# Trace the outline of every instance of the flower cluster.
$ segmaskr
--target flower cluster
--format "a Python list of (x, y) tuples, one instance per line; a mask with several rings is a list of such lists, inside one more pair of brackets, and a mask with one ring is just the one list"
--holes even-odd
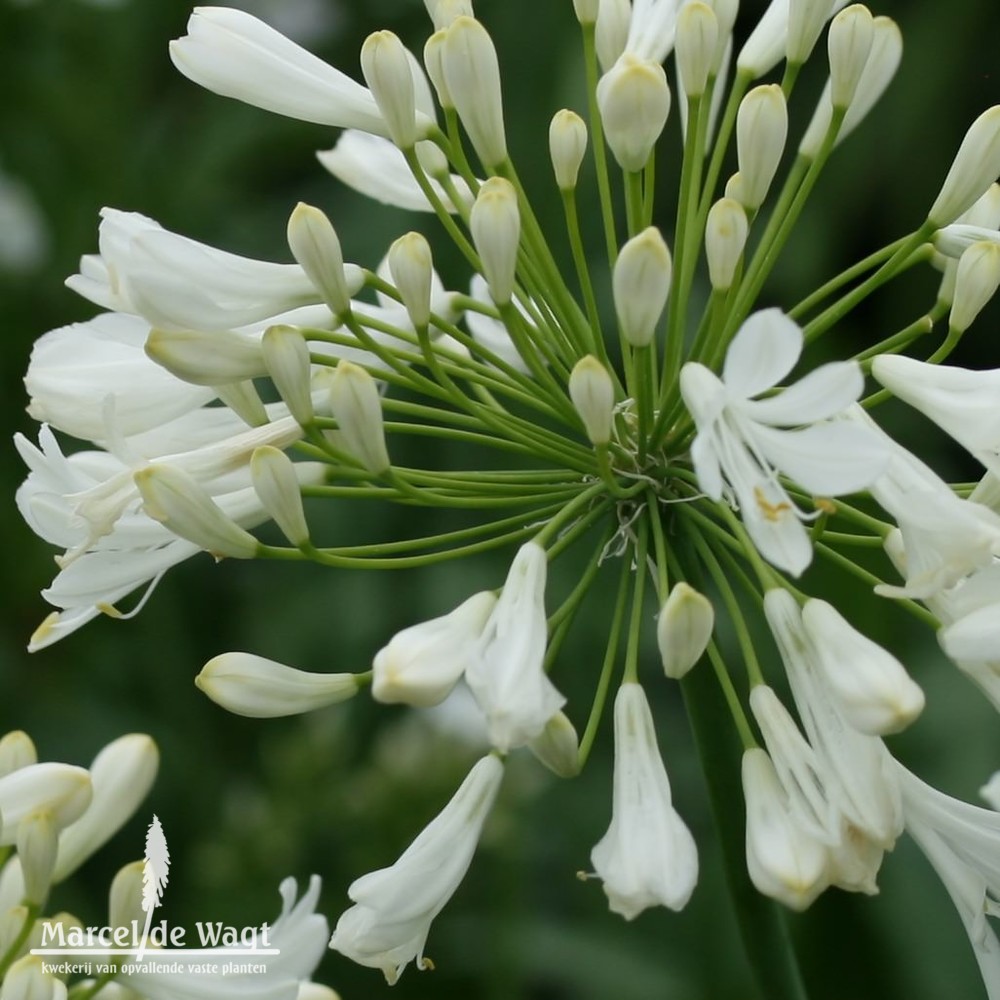
[[(199, 973), (110, 962), (104, 957), (88, 963), (85, 956), (59, 962), (52, 945), (87, 938), (83, 924), (73, 913), (48, 911), (52, 890), (70, 876), (130, 819), (152, 787), (159, 765), (159, 753), (153, 740), (145, 734), (128, 734), (103, 747), (89, 768), (38, 760), (35, 745), (26, 733), (13, 730), (0, 739), (0, 990), (4, 997), (65, 1000), (69, 994), (112, 999), (126, 994), (154, 1000), (204, 997), (254, 997), (260, 1000), (338, 1000), (333, 992), (308, 981), (322, 953), (329, 930), (325, 918), (314, 913), (320, 886), (317, 877), (297, 904), (295, 880), (288, 879), (281, 886), (283, 909), (271, 928), (271, 939), (280, 952), (263, 974), (250, 976)], [(143, 925), (143, 888), (149, 859), (125, 865), (111, 882), (107, 917), (99, 919), (100, 928), (130, 928), (132, 920)], [(94, 971), (102, 961), (112, 970), (69, 984), (74, 993), (68, 994), (69, 969), (89, 965)]]
[[(422, 968), (429, 926), (462, 881), (501, 783), (506, 755), (526, 746), (557, 775), (574, 776), (588, 760), (616, 676), (611, 824), (591, 856), (612, 910), (630, 919), (652, 905), (682, 909), (698, 881), (697, 845), (674, 804), (639, 663), (640, 633), (653, 603), (663, 673), (700, 699), (688, 673), (707, 656), (723, 715), (742, 743), (746, 870), (760, 893), (802, 910), (829, 886), (873, 894), (884, 855), (908, 829), (942, 876), (965, 921), (991, 996), (1000, 996), (1000, 946), (986, 918), (997, 910), (999, 826), (994, 812), (946, 800), (897, 763), (885, 741), (919, 717), (925, 695), (897, 659), (797, 582), (819, 555), (937, 631), (944, 650), (1000, 708), (1000, 661), (995, 652), (1000, 589), (1000, 422), (994, 373), (942, 365), (1000, 283), (1000, 106), (973, 122), (931, 207), (914, 230), (840, 273), (790, 309), (760, 307), (766, 284), (825, 165), (888, 87), (902, 56), (901, 34), (891, 19), (831, 0), (774, 0), (745, 41), (734, 38), (736, 0), (574, 0), (587, 77), (581, 109), (556, 112), (547, 139), (574, 272), (565, 273), (507, 151), (500, 67), (490, 34), (467, 0), (425, 0), (434, 27), (419, 59), (390, 31), (372, 33), (360, 51), (364, 86), (237, 9), (199, 7), (170, 51), (176, 67), (198, 85), (269, 111), (344, 130), (320, 161), (339, 182), (383, 203), (433, 215), (469, 266), (460, 291), (445, 289), (424, 235), (403, 234), (373, 269), (346, 262), (335, 226), (319, 208), (300, 204), (290, 214), (286, 239), (294, 264), (250, 260), (196, 243), (138, 215), (104, 210), (98, 255), (84, 258), (68, 285), (106, 311), (38, 340), (26, 380), (40, 445), (17, 441), (30, 472), (17, 501), (32, 529), (64, 551), (46, 599), (58, 608), (33, 635), (32, 649), (52, 643), (120, 602), (200, 550), (222, 557), (313, 561), (339, 571), (419, 566), (517, 546), (505, 582), (390, 637), (364, 673), (309, 673), (244, 652), (224, 652), (204, 666), (197, 685), (224, 708), (257, 718), (304, 712), (349, 698), (369, 684), (375, 701), (428, 707), (468, 685), (493, 744), (441, 813), (392, 865), (355, 880), (330, 946), (395, 981), (410, 960)], [(303, 497), (477, 512), (480, 522), (448, 531), (387, 541), (328, 546), (313, 538)], [(932, 263), (942, 271), (921, 314), (854, 357), (791, 373), (862, 301), (904, 272)], [(887, 435), (868, 414), (891, 393), (927, 415), (987, 468), (976, 489), (953, 487)], [(589, 709), (568, 705), (557, 684), (560, 648), (590, 587), (609, 575), (615, 591)], [(406, 468), (392, 457), (406, 436), (459, 441), (483, 453), (482, 468)], [(826, 28), (828, 81), (796, 149), (787, 149), (795, 82)], [(682, 143), (676, 204), (654, 199), (654, 172), (674, 105)], [(578, 583), (547, 612), (547, 567), (572, 547), (590, 552)], [(885, 581), (844, 553), (883, 548), (904, 582)], [(580, 213), (578, 182), (588, 146), (593, 156), (599, 212)], [(778, 655), (761, 656), (750, 640), (749, 609), (762, 606)], [(582, 224), (600, 224), (606, 260), (589, 257)], [(925, 361), (902, 353), (941, 327), (941, 341)], [(265, 544), (251, 531), (271, 519), (288, 545)], [(717, 610), (729, 617), (738, 650), (715, 638)], [(87, 444), (64, 455), (53, 429)], [(705, 757), (708, 783), (719, 780), (712, 754)], [(887, 390), (866, 395), (869, 373)], [(788, 681), (795, 712), (777, 694)]]

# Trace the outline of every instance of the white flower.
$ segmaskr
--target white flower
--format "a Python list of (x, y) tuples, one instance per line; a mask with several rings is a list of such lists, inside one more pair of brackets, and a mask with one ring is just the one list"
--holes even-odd
[(987, 784), (980, 788), (979, 793), (988, 803), (993, 810), (1000, 811), (1000, 770), (992, 775)]
[(113, 422), (120, 434), (131, 435), (155, 428), (210, 401), (215, 396), (211, 389), (182, 382), (148, 358), (143, 349), (150, 325), (137, 317), (120, 313), (103, 313), (88, 321), (55, 329), (41, 336), (34, 344), (25, 380), (30, 399), (28, 413), (34, 419), (85, 440), (106, 441), (110, 435), (109, 422)]
[[(265, 971), (209, 975), (199, 970), (159, 971), (156, 964), (148, 962), (131, 966), (139, 971), (118, 974), (118, 982), (150, 1000), (297, 1000), (300, 988), (311, 976), (323, 954), (329, 931), (326, 918), (315, 912), (321, 886), (320, 878), (312, 876), (307, 892), (296, 903), (297, 883), (293, 878), (284, 879), (279, 888), (282, 899), (282, 912), (270, 926), (268, 934), (269, 947), (278, 951), (277, 955), (262, 956), (257, 963), (265, 966)], [(195, 965), (205, 963), (204, 955), (186, 959), (180, 954), (170, 958)], [(227, 960), (226, 946), (213, 950), (220, 968)]]
[(807, 533), (800, 521), (805, 518), (777, 479), (779, 470), (817, 495), (837, 495), (857, 491), (872, 482), (888, 461), (883, 448), (868, 430), (830, 419), (843, 413), (860, 395), (864, 381), (856, 362), (836, 362), (821, 366), (778, 394), (754, 400), (785, 377), (798, 360), (803, 344), (801, 328), (775, 308), (754, 313), (739, 330), (728, 348), (721, 379), (700, 363), (688, 362), (681, 371), (681, 392), (698, 430), (691, 452), (700, 487), (711, 499), (721, 499), (729, 483), (749, 534), (762, 555), (777, 566), (798, 576), (809, 564), (812, 553)]
[(476, 644), (496, 603), (496, 596), (491, 592), (480, 592), (469, 598), (448, 614), (411, 626), (397, 633), (375, 656), (373, 662), (372, 696), (378, 701), (386, 703), (406, 703), (414, 706), (427, 707), (438, 704), (446, 698), (476, 654)]
[(382, 969), (390, 985), (395, 982), (407, 964), (415, 958), (418, 969), (426, 968), (423, 951), (432, 920), (447, 903), (468, 871), (483, 825), (499, 789), (504, 767), (494, 755), (480, 758), (443, 811), (418, 836), (391, 867), (364, 875), (349, 886), (348, 895), (355, 904), (341, 915), (329, 946), (362, 965)]
[[(383, 116), (369, 90), (252, 16), (236, 9), (217, 7), (197, 7), (188, 22), (188, 34), (170, 43), (170, 55), (176, 67), (189, 79), (211, 91), (275, 113), (310, 122), (344, 128), (355, 128), (388, 137), (389, 133)], [(425, 115), (417, 113), (417, 125), (424, 135), (433, 124)]]
[(959, 913), (975, 953), (990, 1000), (1000, 999), (1000, 944), (986, 917), (1000, 913), (1000, 813), (958, 800), (926, 784), (904, 767), (896, 763), (907, 830), (921, 848), (941, 879)]
[(561, 708), (565, 700), (542, 670), (547, 634), (544, 595), (547, 564), (545, 550), (533, 541), (521, 546), (512, 563), (500, 597), (483, 630), (478, 652), (466, 670), (466, 680), (487, 717), (492, 741), (503, 752), (524, 745), (540, 734), (551, 717)]
[(996, 405), (1000, 390), (1000, 369), (980, 371), (942, 365), (933, 365), (900, 355), (880, 355), (873, 360), (872, 375), (895, 395), (917, 409), (933, 421), (994, 473), (1000, 472), (1000, 408)]
[(591, 862), (602, 880), (611, 910), (631, 920), (648, 907), (660, 904), (679, 911), (688, 901), (699, 876), (697, 849), (692, 835), (673, 806), (668, 776), (658, 749), (652, 715), (644, 692), (640, 684), (627, 682), (620, 686), (614, 706), (615, 747), (612, 818), (608, 831), (591, 852)]
[(22, 819), (40, 810), (47, 810), (58, 827), (68, 826), (84, 813), (92, 800), (92, 786), (88, 772), (82, 768), (59, 763), (44, 762), (28, 765), (0, 778), (0, 815), (4, 824), (0, 830), (0, 847), (15, 844), (18, 827)]

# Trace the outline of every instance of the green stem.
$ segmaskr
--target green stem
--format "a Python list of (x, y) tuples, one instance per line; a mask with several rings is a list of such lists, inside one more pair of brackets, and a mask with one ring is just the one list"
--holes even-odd
[(582, 27), (588, 98), (588, 115), (592, 141), (591, 145), (594, 159), (609, 266), (613, 267), (618, 254), (616, 230), (602, 121), (597, 102), (596, 93), (598, 78), (598, 65), (596, 51), (596, 28), (593, 23)]

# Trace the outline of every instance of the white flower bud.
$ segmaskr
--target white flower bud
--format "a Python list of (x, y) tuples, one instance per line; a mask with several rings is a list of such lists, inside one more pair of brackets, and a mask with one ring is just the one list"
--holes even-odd
[(415, 625), (398, 632), (373, 658), (372, 697), (382, 703), (403, 703), (418, 707), (428, 707), (443, 702), (476, 654), (476, 644), (496, 603), (496, 596), (491, 592), (480, 592), (469, 598), (448, 614)]
[(50, 812), (43, 809), (27, 816), (19, 823), (17, 831), (17, 854), (25, 887), (23, 898), (24, 903), (40, 906), (44, 903), (52, 883), (58, 847), (59, 831)]
[(349, 312), (351, 307), (350, 290), (345, 272), (343, 257), (340, 243), (333, 225), (321, 210), (300, 202), (290, 215), (287, 230), (287, 239), (291, 252), (330, 307), (335, 317), (340, 318)]
[(632, 346), (643, 347), (650, 343), (668, 297), (672, 270), (671, 254), (658, 229), (649, 227), (623, 245), (614, 267), (613, 276), (613, 295), (618, 322), (623, 336)]
[(25, 817), (43, 810), (47, 810), (57, 828), (65, 827), (81, 816), (90, 804), (92, 797), (92, 788), (89, 774), (82, 768), (58, 763), (45, 762), (26, 766), (0, 778), (0, 815), (2, 822), (0, 829), (0, 848), (16, 843), (18, 826)]
[(0, 1000), (53, 1000), (56, 979), (43, 971), (43, 958), (29, 954), (23, 956), (11, 965), (4, 976), (0, 990)]
[(248, 653), (230, 652), (216, 656), (205, 665), (195, 679), (196, 686), (214, 702), (234, 714), (252, 718), (275, 718), (310, 712), (345, 700), (356, 694), (358, 687), (356, 675), (348, 673), (327, 674), (306, 672)]
[(708, 79), (715, 68), (720, 27), (713, 9), (701, 0), (695, 0), (682, 6), (677, 18), (675, 49), (678, 72), (688, 98), (700, 97), (705, 91)]
[(265, 509), (291, 544), (298, 547), (309, 542), (309, 531), (304, 512), (300, 486), (294, 464), (285, 452), (271, 446), (264, 446), (256, 448), (251, 457), (250, 468), (253, 487)]
[(973, 244), (964, 251), (957, 265), (952, 306), (949, 323), (950, 329), (957, 332), (963, 332), (969, 327), (1000, 287), (1000, 243), (989, 241), (980, 241)]
[(570, 375), (568, 386), (570, 397), (584, 425), (589, 440), (595, 445), (607, 445), (611, 439), (615, 404), (613, 382), (606, 368), (595, 356), (587, 355), (576, 363)]
[(835, 108), (848, 108), (854, 97), (870, 55), (874, 36), (874, 23), (872, 15), (868, 8), (861, 4), (853, 4), (836, 15), (831, 23), (828, 35), (828, 51), (830, 70), (830, 98)]
[(455, 105), (447, 85), (443, 63), (446, 31), (439, 29), (427, 39), (424, 48), (423, 55), (424, 67), (437, 95), (438, 101), (444, 111), (454, 110)]
[(746, 850), (748, 873), (758, 891), (798, 911), (806, 909), (827, 886), (828, 850), (825, 845), (802, 828), (787, 808), (787, 798), (768, 754), (759, 747), (744, 752), (742, 764), (742, 780), (746, 809)]
[(996, 105), (981, 114), (970, 127), (962, 142), (937, 198), (928, 214), (928, 221), (939, 228), (951, 223), (981, 197), (1000, 175), (1000, 105)]
[(392, 31), (382, 30), (369, 35), (362, 46), (360, 60), (363, 75), (384, 119), (391, 139), (400, 149), (408, 150), (413, 148), (418, 138), (424, 138), (418, 134), (413, 79), (408, 53), (399, 38)]
[(991, 777), (987, 783), (983, 787), (979, 789), (979, 793), (989, 805), (992, 809), (1000, 811), (1000, 771), (996, 771)]
[(151, 464), (135, 473), (134, 481), (143, 499), (143, 509), (151, 518), (162, 523), (173, 533), (192, 542), (216, 557), (255, 558), (258, 548), (257, 540), (228, 517), (195, 478), (182, 469), (166, 464)]
[(582, 118), (572, 110), (562, 109), (553, 116), (549, 130), (549, 143), (550, 155), (557, 184), (561, 191), (573, 190), (577, 184), (578, 175), (587, 147), (587, 127)]
[(111, 928), (132, 927), (134, 920), (140, 929), (145, 923), (145, 912), (142, 908), (144, 872), (144, 861), (136, 861), (123, 866), (114, 876), (109, 890), (108, 923)]
[(4, 776), (29, 765), (37, 763), (37, 752), (34, 744), (30, 737), (24, 731), (17, 730), (6, 733), (0, 740), (0, 777)]
[(246, 423), (250, 427), (260, 427), (269, 422), (268, 414), (252, 380), (248, 379), (220, 384), (213, 387), (221, 401)]
[(156, 744), (148, 735), (136, 733), (120, 737), (101, 749), (91, 764), (89, 770), (93, 793), (91, 805), (83, 815), (61, 833), (54, 882), (62, 882), (116, 833), (134, 813), (151, 788), (158, 770), (159, 754)]
[(575, 778), (580, 773), (579, 742), (577, 732), (568, 718), (563, 712), (559, 710), (547, 723), (541, 734), (528, 743), (528, 748), (541, 763), (560, 778)]
[(763, 204), (782, 157), (788, 130), (788, 119), (786, 102), (780, 86), (772, 84), (755, 87), (742, 99), (737, 116), (737, 142), (742, 204), (749, 210), (756, 210)]
[(436, 32), (446, 28), (457, 18), (461, 16), (474, 16), (473, 7), (471, 0), (424, 0)]
[(705, 253), (708, 265), (711, 287), (717, 291), (726, 291), (732, 286), (737, 267), (742, 256), (748, 234), (749, 226), (746, 214), (740, 202), (730, 197), (725, 197), (716, 202), (711, 208), (707, 216), (705, 238)]
[[(864, 119), (885, 91), (898, 69), (902, 54), (902, 36), (896, 23), (886, 16), (873, 19), (873, 35), (871, 48), (847, 111), (836, 137), (835, 145), (839, 145)], [(817, 155), (832, 118), (832, 89), (829, 81), (820, 98), (809, 126), (799, 146), (799, 153), (813, 160)]]
[(520, 230), (520, 218), (516, 191), (511, 183), (502, 178), (494, 177), (486, 181), (481, 187), (471, 211), (470, 228), (474, 244), (482, 263), (482, 269), (492, 298), (497, 305), (505, 305), (510, 302), (514, 288)]
[(637, 172), (644, 168), (668, 118), (671, 102), (671, 94), (662, 66), (626, 54), (599, 80), (597, 87), (597, 100), (607, 143), (621, 168), (626, 171)]
[(364, 369), (350, 361), (340, 360), (330, 386), (330, 406), (347, 449), (369, 472), (379, 475), (388, 470), (391, 464), (386, 447), (379, 390), (372, 376)]
[[(47, 916), (42, 920), (37, 921), (33, 927), (27, 941), (28, 950), (51, 946), (53, 940), (60, 941), (64, 939), (75, 931), (84, 931), (83, 923), (75, 916), (65, 911), (61, 911), (51, 916)], [(53, 1000), (66, 1000), (65, 994), (60, 994)], [(0, 934), (0, 947), (3, 947), (2, 940), (2, 934)], [(105, 994), (101, 1000), (110, 1000)], [(62, 980), (56, 980), (60, 985)]]
[(679, 582), (672, 589), (658, 616), (657, 625), (657, 640), (665, 675), (678, 680), (685, 676), (701, 657), (708, 645), (714, 626), (714, 609), (709, 599), (684, 582)]
[(574, 11), (578, 21), (582, 25), (588, 25), (596, 23), (602, 5), (601, 0), (573, 0)]
[(433, 275), (433, 261), (430, 245), (424, 236), (416, 232), (410, 232), (394, 241), (388, 252), (388, 265), (393, 281), (406, 309), (411, 322), (416, 329), (421, 329), (429, 324), (431, 309), (431, 298)]
[(287, 406), (292, 417), (302, 426), (309, 424), (314, 416), (311, 391), (311, 363), (308, 345), (299, 328), (276, 324), (266, 330), (261, 340), (261, 349), (266, 370), (281, 398)]
[(743, 195), (743, 182), (739, 170), (729, 177), (726, 183), (724, 191), (724, 197), (738, 202), (741, 206), (744, 204)]
[[(19, 903), (0, 909), (0, 948), (5, 955), (11, 949), (15, 941), (22, 940), (22, 934), (27, 924), (33, 922), (33, 918), (27, 907)], [(5, 881), (8, 877), (8, 873), (16, 871), (18, 878), (16, 897), (19, 901), (23, 894), (23, 882), (20, 878), (20, 867), (15, 857), (5, 865), (3, 869)], [(22, 947), (20, 953), (28, 950)], [(0, 990), (0, 1000), (4, 997)]]
[(448, 91), (464, 127), (480, 160), (487, 169), (496, 168), (508, 158), (504, 126), (500, 72), (494, 43), (483, 25), (472, 17), (459, 17), (446, 29), (441, 57), (442, 68)]
[(895, 657), (856, 630), (827, 602), (813, 599), (806, 602), (802, 612), (802, 622), (816, 649), (820, 670), (843, 715), (854, 728), (870, 735), (885, 735), (901, 731), (919, 715), (924, 706), (924, 695)]
[(603, 72), (608, 72), (624, 52), (628, 41), (632, 13), (630, 0), (600, 0), (600, 8), (596, 24), (595, 40), (599, 64)]
[(830, 14), (831, 0), (788, 0), (787, 32), (786, 41), (786, 58), (788, 63), (792, 65), (802, 64), (808, 59)]
[(154, 329), (150, 332), (145, 345), (145, 352), (149, 358), (178, 378), (191, 384), (211, 386), (255, 378), (266, 373), (259, 338), (231, 331), (187, 331)]

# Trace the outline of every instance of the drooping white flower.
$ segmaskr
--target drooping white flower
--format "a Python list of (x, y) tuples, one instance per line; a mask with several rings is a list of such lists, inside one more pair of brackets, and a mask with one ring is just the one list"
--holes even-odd
[(433, 918), (442, 910), (460, 884), (472, 860), (483, 825), (498, 792), (504, 767), (495, 755), (480, 758), (443, 811), (417, 837), (392, 866), (364, 875), (349, 886), (348, 895), (355, 904), (340, 916), (329, 946), (362, 965), (381, 969), (392, 985), (409, 962), (415, 959), (418, 969), (426, 968), (423, 951)]
[(590, 854), (594, 869), (603, 882), (611, 910), (631, 920), (648, 907), (660, 904), (679, 911), (688, 901), (698, 878), (697, 848), (689, 830), (673, 806), (669, 780), (657, 744), (652, 715), (642, 686), (631, 681), (620, 686), (614, 706), (615, 751), (612, 815), (609, 829)]
[(763, 556), (777, 566), (798, 576), (809, 564), (812, 553), (802, 514), (778, 480), (779, 471), (816, 495), (837, 495), (856, 491), (872, 483), (888, 460), (876, 437), (866, 430), (836, 419), (860, 396), (864, 381), (856, 362), (835, 362), (821, 366), (781, 392), (760, 400), (754, 398), (775, 386), (795, 366), (803, 346), (802, 329), (776, 308), (754, 313), (739, 330), (728, 348), (721, 379), (703, 365), (689, 361), (681, 371), (681, 392), (698, 430), (691, 452), (700, 487), (711, 499), (734, 498), (750, 536)]
[(446, 698), (476, 655), (476, 646), (484, 626), (497, 601), (493, 592), (480, 592), (469, 598), (448, 614), (409, 627), (397, 633), (375, 656), (373, 662), (372, 696), (378, 701), (386, 703), (404, 703), (421, 707), (436, 705)]
[[(390, 132), (371, 91), (249, 14), (239, 10), (220, 7), (196, 7), (187, 24), (188, 34), (170, 43), (170, 56), (178, 70), (194, 82), (217, 94), (233, 98), (272, 112), (305, 121), (342, 128), (355, 128), (388, 137)], [(424, 135), (433, 124), (426, 116), (417, 113), (417, 126)]]
[(907, 831), (922, 849), (946, 888), (962, 920), (974, 951), (990, 1000), (1000, 999), (1000, 943), (986, 916), (1000, 913), (1000, 813), (958, 800), (928, 785), (902, 765), (896, 763)]
[(549, 720), (566, 702), (545, 673), (543, 667), (547, 636), (544, 596), (547, 565), (545, 549), (533, 541), (521, 546), (512, 562), (502, 592), (483, 630), (478, 652), (466, 670), (466, 679), (488, 720), (491, 740), (502, 753), (523, 745), (540, 734)]
[[(329, 930), (326, 918), (315, 911), (319, 898), (321, 883), (319, 877), (312, 875), (307, 891), (296, 902), (297, 884), (294, 878), (286, 878), (279, 887), (282, 903), (281, 914), (269, 925), (268, 944), (279, 954), (263, 956), (255, 965), (263, 964), (263, 971), (208, 974), (191, 967), (205, 963), (204, 955), (185, 958), (182, 951), (170, 957), (189, 967), (179, 972), (171, 971), (168, 964), (161, 970), (156, 963), (133, 963), (128, 968), (136, 971), (118, 972), (117, 981), (149, 1000), (204, 1000), (209, 996), (225, 1000), (297, 1000), (301, 986), (308, 981), (324, 952)], [(226, 947), (216, 949), (220, 969), (227, 963)], [(233, 956), (232, 962), (241, 961)]]

